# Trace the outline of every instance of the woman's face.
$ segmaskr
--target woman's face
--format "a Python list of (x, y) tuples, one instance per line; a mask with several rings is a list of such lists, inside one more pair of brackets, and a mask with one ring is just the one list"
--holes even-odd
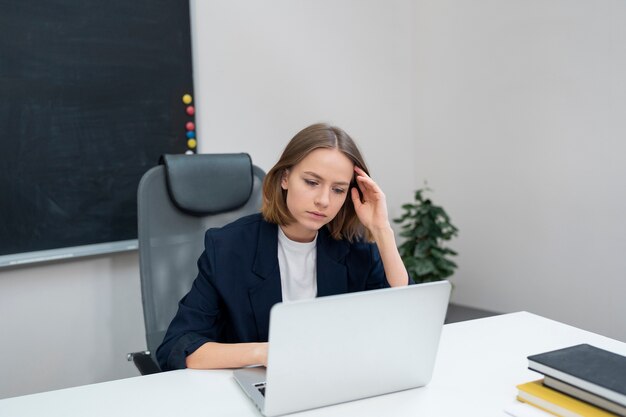
[(286, 172), (281, 179), (281, 187), (287, 191), (286, 205), (296, 221), (286, 226), (282, 226), (284, 233), (292, 240), (303, 242), (307, 242), (313, 239), (320, 228), (330, 222), (337, 214), (345, 202), (354, 173), (354, 165), (350, 159), (337, 149), (329, 148), (320, 148), (313, 151), (299, 163)]

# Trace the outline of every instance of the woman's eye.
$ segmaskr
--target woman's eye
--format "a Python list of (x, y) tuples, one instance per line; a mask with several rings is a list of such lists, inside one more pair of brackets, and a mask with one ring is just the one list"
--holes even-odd
[(341, 194), (345, 193), (345, 190), (341, 188), (335, 188), (334, 187), (333, 192), (337, 194)]
[(312, 186), (316, 186), (317, 184), (317, 182), (312, 180), (308, 180), (306, 179), (304, 180), (307, 185)]

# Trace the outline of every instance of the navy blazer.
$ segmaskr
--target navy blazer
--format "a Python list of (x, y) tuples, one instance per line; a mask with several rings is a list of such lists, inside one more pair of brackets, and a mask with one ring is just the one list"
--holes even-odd
[[(186, 368), (186, 357), (206, 342), (211, 341), (226, 343), (253, 342), (264, 342), (268, 340), (270, 307), (282, 301), (280, 273), (277, 254), (278, 240), (278, 226), (264, 221), (259, 213), (240, 219), (221, 228), (208, 230), (205, 235), (205, 249), (198, 261), (198, 275), (189, 292), (179, 303), (179, 308), (167, 331), (163, 342), (157, 351), (157, 358), (163, 370)], [(317, 236), (317, 296), (323, 296), (388, 287), (381, 259), (376, 244), (360, 242), (350, 243), (346, 241), (333, 239), (324, 226)]]

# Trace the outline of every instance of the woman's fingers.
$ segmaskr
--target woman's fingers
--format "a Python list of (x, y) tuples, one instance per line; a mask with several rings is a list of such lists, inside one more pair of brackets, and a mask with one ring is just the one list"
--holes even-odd
[(382, 193), (382, 191), (379, 186), (369, 177), (357, 176), (357, 184), (363, 193), (365, 198), (369, 197), (369, 199), (376, 198), (377, 200)]
[(358, 167), (355, 166), (354, 170), (357, 173), (356, 180), (360, 183), (372, 189), (376, 192), (380, 192), (381, 190), (380, 189), (374, 180), (364, 171)]

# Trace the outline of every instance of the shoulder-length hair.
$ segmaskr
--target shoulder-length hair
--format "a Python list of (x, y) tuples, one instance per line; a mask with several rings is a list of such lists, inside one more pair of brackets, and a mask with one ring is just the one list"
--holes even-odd
[[(280, 225), (287, 225), (295, 221), (287, 207), (286, 201), (287, 191), (281, 187), (281, 180), (286, 172), (299, 163), (314, 150), (322, 148), (336, 149), (340, 151), (356, 165), (369, 175), (369, 171), (359, 150), (352, 138), (340, 128), (323, 123), (318, 123), (305, 128), (295, 135), (287, 145), (278, 161), (266, 175), (263, 184), (263, 201), (261, 211), (263, 216), (266, 221)], [(334, 239), (345, 239), (351, 242), (356, 239), (372, 240), (371, 234), (361, 223), (356, 214), (350, 193), (348, 192), (345, 202), (337, 214), (326, 226)], [(351, 187), (356, 185), (353, 174)]]

